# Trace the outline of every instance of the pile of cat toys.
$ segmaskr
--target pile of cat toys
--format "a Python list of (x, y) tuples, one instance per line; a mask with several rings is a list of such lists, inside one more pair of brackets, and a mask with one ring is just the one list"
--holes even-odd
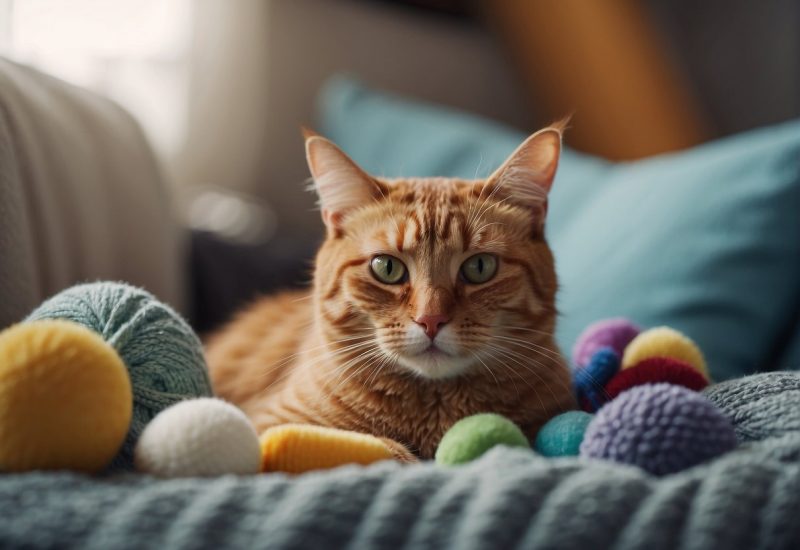
[(0, 472), (20, 472), (36, 470), (71, 470), (92, 473), (133, 469), (162, 477), (211, 476), (230, 474), (246, 475), (266, 471), (301, 472), (352, 463), (366, 464), (395, 457), (389, 447), (376, 437), (315, 426), (280, 426), (264, 432), (259, 439), (249, 419), (235, 406), (213, 397), (200, 342), (193, 331), (178, 314), (148, 293), (125, 284), (100, 282), (71, 287), (49, 299), (21, 322), (0, 332)]
[[(711, 382), (702, 353), (693, 341), (676, 330), (661, 326), (644, 331), (626, 319), (616, 318), (596, 322), (583, 332), (573, 350), (573, 376), (575, 393), (582, 410), (566, 412), (551, 419), (538, 433), (532, 449), (545, 457), (580, 456), (589, 459), (600, 459), (637, 466), (655, 475), (671, 474), (712, 459), (735, 448), (737, 441), (731, 421), (700, 392)], [(488, 414), (459, 421), (444, 437), (437, 453), (437, 461), (443, 465), (468, 462), (496, 444), (524, 447), (524, 438), (508, 437), (509, 420), (491, 417), (492, 428), (487, 428)], [(501, 424), (506, 427), (502, 434), (495, 427)]]

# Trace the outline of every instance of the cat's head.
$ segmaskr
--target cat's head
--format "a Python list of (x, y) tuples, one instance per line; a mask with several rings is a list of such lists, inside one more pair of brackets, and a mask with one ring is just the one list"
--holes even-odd
[(382, 179), (367, 174), (329, 140), (315, 134), (306, 134), (306, 151), (327, 232), (315, 265), (315, 299), (325, 337), (378, 366), (403, 369), (431, 379), (450, 378), (478, 369), (491, 369), (491, 364), (531, 356), (531, 350), (518, 342), (550, 342), (555, 320), (555, 295), (557, 284), (553, 258), (544, 236), (547, 197), (555, 175), (561, 148), (562, 125), (555, 125), (531, 135), (490, 177), (480, 180), (441, 178)]

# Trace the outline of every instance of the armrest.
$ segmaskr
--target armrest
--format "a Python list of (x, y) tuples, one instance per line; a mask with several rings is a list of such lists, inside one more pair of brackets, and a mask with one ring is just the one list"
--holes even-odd
[(18, 320), (49, 295), (77, 282), (100, 279), (122, 280), (143, 287), (180, 309), (183, 305), (181, 236), (173, 217), (168, 193), (152, 152), (138, 125), (123, 109), (108, 100), (8, 60), (0, 59), (0, 328)]

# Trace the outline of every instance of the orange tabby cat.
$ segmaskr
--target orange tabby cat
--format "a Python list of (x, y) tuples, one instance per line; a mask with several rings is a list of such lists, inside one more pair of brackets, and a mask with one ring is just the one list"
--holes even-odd
[(373, 434), (403, 444), (421, 458), (431, 458), (444, 432), (458, 419), (480, 412), (497, 412), (515, 421), (530, 438), (549, 417), (574, 406), (568, 370), (554, 340), (556, 277), (553, 258), (543, 233), (549, 191), (559, 160), (562, 127), (558, 124), (530, 136), (489, 179), (472, 181), (446, 178), (386, 179), (369, 176), (330, 141), (310, 133), (306, 138), (307, 159), (319, 197), (327, 236), (316, 257), (313, 290), (285, 294), (258, 301), (208, 341), (207, 356), (215, 392), (243, 409), (259, 430), (289, 422), (323, 425)]

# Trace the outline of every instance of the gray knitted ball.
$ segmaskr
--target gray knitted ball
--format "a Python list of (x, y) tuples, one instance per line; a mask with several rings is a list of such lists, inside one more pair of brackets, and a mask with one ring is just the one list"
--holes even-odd
[(608, 460), (637, 466), (655, 475), (663, 475), (677, 472), (716, 457), (735, 448), (737, 441), (731, 421), (709, 400), (696, 392), (672, 384), (646, 384), (626, 391), (599, 410), (594, 419), (588, 427), (579, 451), (582, 457)]
[(733, 423), (736, 434), (741, 443), (758, 441), (800, 431), (800, 374), (793, 372), (763, 373), (724, 382), (706, 388), (703, 392), (710, 401), (727, 412)]
[(64, 319), (78, 323), (96, 332), (117, 351), (128, 369), (133, 391), (133, 414), (130, 428), (123, 447), (111, 465), (112, 469), (128, 469), (132, 467), (134, 447), (146, 424), (162, 410), (183, 399), (211, 396), (212, 391), (200, 341), (190, 327), (176, 312), (145, 291), (123, 283), (99, 282), (71, 287), (47, 300), (28, 316), (27, 321), (47, 319)]

